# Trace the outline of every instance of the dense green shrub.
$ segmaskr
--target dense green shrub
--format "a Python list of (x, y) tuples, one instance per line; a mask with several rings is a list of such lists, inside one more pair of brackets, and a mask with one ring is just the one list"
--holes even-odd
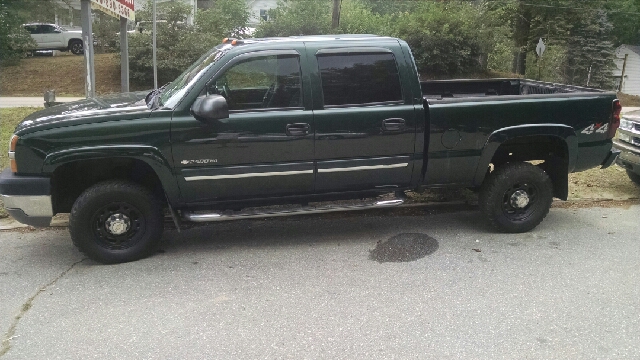
[[(157, 31), (156, 43), (157, 47), (158, 81), (159, 85), (172, 81), (203, 54), (221, 42), (222, 38), (230, 36), (238, 36), (243, 33), (248, 19), (249, 13), (243, 0), (218, 0), (211, 9), (197, 11), (195, 25), (186, 25), (186, 19), (192, 8), (182, 2), (174, 1), (157, 4), (157, 18), (164, 20), (156, 23)], [(144, 32), (131, 35), (129, 39), (130, 51), (130, 69), (133, 80), (141, 84), (151, 86), (153, 82), (152, 41), (151, 32), (146, 30)], [(149, 3), (137, 15), (140, 20), (147, 21), (151, 20), (151, 4)]]
[(447, 2), (434, 2), (424, 1), (419, 3), (413, 11), (405, 14), (397, 25), (395, 35), (407, 41), (410, 45), (419, 68), (425, 75), (430, 76), (452, 75), (479, 72), (485, 70), (486, 46), (485, 41), (487, 34), (483, 34), (482, 12), (474, 3), (453, 1)]

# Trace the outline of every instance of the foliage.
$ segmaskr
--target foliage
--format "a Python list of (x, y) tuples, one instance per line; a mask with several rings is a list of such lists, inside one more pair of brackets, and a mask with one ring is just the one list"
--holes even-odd
[[(222, 38), (241, 35), (249, 16), (244, 0), (217, 0), (212, 8), (198, 11), (194, 25), (189, 25), (185, 22), (191, 11), (191, 7), (182, 2), (176, 1), (165, 2), (157, 5), (157, 18), (165, 21), (156, 22), (157, 33), (156, 37), (157, 51), (158, 81), (160, 85), (173, 80), (202, 55), (220, 42)], [(131, 36), (129, 41), (130, 49), (130, 67), (131, 77), (137, 82), (151, 85), (153, 80), (152, 43), (151, 32), (146, 29), (141, 33), (137, 33)], [(137, 15), (138, 19), (142, 21), (150, 21), (152, 16), (150, 1)]]
[(101, 13), (96, 13), (96, 19), (93, 23), (92, 28), (94, 35), (94, 39), (97, 43), (97, 52), (103, 53), (117, 50), (119, 38), (120, 26), (120, 22), (117, 18)]
[(0, 0), (0, 64), (7, 65), (15, 64), (23, 55), (28, 50), (35, 48), (35, 43), (28, 32), (25, 31), (21, 26), (24, 21), (23, 12), (25, 9), (26, 4), (18, 0)]
[(255, 32), (256, 37), (271, 37), (286, 36), (331, 34), (331, 22), (332, 0), (279, 0), (276, 8), (269, 11), (269, 16), (270, 20), (259, 24)]
[(487, 53), (492, 42), (486, 43), (485, 39), (491, 39), (492, 34), (487, 32), (483, 23), (484, 9), (472, 3), (455, 1), (443, 2), (437, 2), (423, 1), (415, 7), (411, 13), (405, 14), (402, 22), (398, 22), (396, 35), (406, 40), (412, 48), (414, 56), (420, 70), (429, 76), (452, 75), (479, 72), (485, 69), (483, 58)]

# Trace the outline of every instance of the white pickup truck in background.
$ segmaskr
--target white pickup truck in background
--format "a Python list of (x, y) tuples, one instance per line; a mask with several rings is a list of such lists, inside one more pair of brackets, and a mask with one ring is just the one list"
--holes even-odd
[(32, 23), (30, 24), (23, 24), (24, 28), (29, 32), (34, 40), (37, 44), (37, 50), (49, 50), (70, 51), (76, 55), (80, 55), (84, 53), (82, 38), (82, 32), (75, 30), (66, 30), (54, 24)]

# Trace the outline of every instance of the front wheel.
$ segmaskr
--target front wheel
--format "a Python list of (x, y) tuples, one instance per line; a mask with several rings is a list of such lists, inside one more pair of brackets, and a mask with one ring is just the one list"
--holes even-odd
[(553, 186), (549, 177), (542, 169), (528, 163), (520, 162), (505, 164), (489, 174), (482, 187), (479, 198), (479, 206), (493, 227), (500, 231), (510, 233), (517, 233), (526, 232), (534, 228), (541, 223), (548, 213), (553, 199)]
[(72, 41), (69, 46), (69, 49), (73, 54), (78, 55), (82, 55), (84, 52), (83, 45), (82, 41), (76, 40), (74, 41)]
[(163, 210), (160, 201), (148, 190), (140, 185), (124, 181), (106, 181), (95, 185), (83, 192), (73, 205), (69, 223), (69, 230), (74, 244), (91, 259), (107, 264), (134, 261), (148, 256), (155, 250), (159, 244), (163, 229)]

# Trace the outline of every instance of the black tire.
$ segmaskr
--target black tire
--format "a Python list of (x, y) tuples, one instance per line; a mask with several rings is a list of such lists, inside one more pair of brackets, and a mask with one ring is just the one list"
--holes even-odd
[(494, 171), (486, 178), (481, 189), (479, 200), (480, 208), (492, 226), (500, 231), (510, 233), (520, 233), (529, 231), (541, 223), (548, 213), (553, 199), (553, 185), (548, 175), (541, 168), (523, 162), (505, 164)]
[(69, 48), (70, 52), (76, 55), (80, 55), (84, 54), (83, 43), (82, 41), (78, 40), (74, 40), (69, 43)]
[(90, 258), (101, 263), (109, 264), (133, 261), (146, 257), (157, 250), (163, 230), (164, 221), (162, 204), (150, 191), (139, 185), (124, 181), (115, 180), (99, 183), (89, 188), (81, 194), (72, 207), (69, 224), (69, 230), (73, 243)]
[(626, 170), (628, 176), (636, 185), (640, 185), (640, 175), (629, 170)]

